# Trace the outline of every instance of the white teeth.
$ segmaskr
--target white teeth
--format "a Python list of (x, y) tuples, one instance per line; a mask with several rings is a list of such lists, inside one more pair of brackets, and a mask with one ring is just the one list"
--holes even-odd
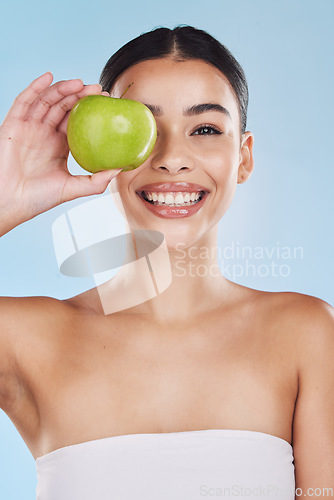
[[(175, 197), (175, 203), (178, 204), (183, 204), (185, 202), (184, 197), (182, 194), (178, 193)], [(167, 201), (166, 202), (167, 204)]]
[[(164, 198), (165, 205), (166, 204), (174, 204), (174, 198), (172, 194), (168, 193), (167, 193)], [(176, 203), (176, 198), (175, 201)]]
[(170, 192), (146, 192), (144, 197), (148, 200), (156, 204), (163, 204), (171, 206), (175, 206), (191, 204), (195, 202), (201, 198), (202, 193), (198, 192), (188, 193), (190, 192), (180, 192), (176, 193)]

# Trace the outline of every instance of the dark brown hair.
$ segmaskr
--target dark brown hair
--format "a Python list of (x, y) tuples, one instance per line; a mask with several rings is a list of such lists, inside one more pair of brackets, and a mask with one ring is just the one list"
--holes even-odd
[(110, 92), (118, 77), (128, 68), (142, 61), (167, 57), (182, 61), (192, 59), (199, 59), (211, 64), (221, 71), (229, 82), (236, 96), (239, 106), (241, 133), (245, 133), (247, 117), (248, 97), (248, 87), (243, 69), (226, 47), (205, 31), (186, 25), (182, 25), (171, 29), (165, 27), (157, 28), (142, 34), (124, 45), (108, 60), (100, 76), (100, 83), (105, 91)]

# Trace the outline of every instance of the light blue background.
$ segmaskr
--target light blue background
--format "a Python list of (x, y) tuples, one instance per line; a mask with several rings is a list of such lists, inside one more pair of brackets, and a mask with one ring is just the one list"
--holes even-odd
[[(256, 276), (246, 274), (246, 265), (236, 255), (226, 263), (243, 273), (236, 281), (251, 287), (268, 290), (292, 290), (317, 296), (334, 304), (333, 281), (334, 276), (333, 199), (334, 172), (333, 157), (333, 26), (334, 2), (330, 0), (251, 0), (171, 1), (162, 3), (147, 0), (119, 2), (85, 2), (59, 0), (55, 2), (35, 1), (25, 2), (21, 1), (3, 5), (0, 18), (0, 38), (1, 82), (0, 119), (2, 120), (15, 96), (35, 78), (49, 69), (53, 72), (55, 80), (80, 77), (87, 83), (97, 82), (100, 71), (111, 54), (127, 41), (143, 32), (162, 25), (169, 27), (184, 23), (207, 30), (229, 48), (245, 69), (250, 91), (248, 128), (255, 134), (255, 171), (248, 183), (238, 186), (235, 200), (220, 227), (219, 243), (222, 247), (261, 247), (267, 250), (302, 247), (303, 258), (289, 259), (275, 257), (251, 260), (256, 267)], [(59, 274), (54, 253), (51, 232), (52, 222), (66, 209), (86, 200), (80, 199), (49, 211), (15, 229), (0, 240), (0, 295), (47, 295), (59, 298), (69, 297), (94, 286), (93, 279), (67, 278)], [(17, 431), (4, 413), (0, 411), (0, 498), (6, 500), (31, 500), (35, 498), (36, 477), (34, 460)], [(290, 269), (287, 277), (264, 276), (273, 261), (278, 266), (285, 265), (284, 274)], [(72, 161), (70, 168), (73, 173), (83, 173)]]

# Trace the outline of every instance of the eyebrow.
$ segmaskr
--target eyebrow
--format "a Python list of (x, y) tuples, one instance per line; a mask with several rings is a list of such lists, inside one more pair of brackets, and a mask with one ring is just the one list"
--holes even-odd
[[(215, 103), (202, 103), (204, 104), (199, 104), (191, 106), (183, 110), (184, 116), (193, 116), (201, 114), (206, 112), (213, 111), (217, 111), (226, 115), (231, 119), (231, 115), (227, 109), (219, 104)], [(150, 109), (153, 115), (160, 116), (163, 114), (162, 108), (160, 106), (143, 103)]]

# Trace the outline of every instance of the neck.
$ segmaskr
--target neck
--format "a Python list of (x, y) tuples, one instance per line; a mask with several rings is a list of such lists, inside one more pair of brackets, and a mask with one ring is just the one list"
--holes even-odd
[(152, 232), (143, 231), (139, 232), (131, 231), (132, 237), (128, 239), (125, 261), (129, 265), (123, 265), (118, 274), (109, 282), (98, 287), (100, 297), (106, 315), (126, 309), (128, 314), (137, 314), (149, 317), (152, 322), (167, 324), (194, 321), (195, 317), (215, 309), (227, 298), (230, 292), (230, 282), (223, 277), (218, 266), (217, 253), (217, 233), (219, 227), (215, 226), (202, 238), (189, 246), (179, 244), (173, 249), (167, 247), (165, 242), (161, 244), (162, 238), (158, 241), (153, 242)]

